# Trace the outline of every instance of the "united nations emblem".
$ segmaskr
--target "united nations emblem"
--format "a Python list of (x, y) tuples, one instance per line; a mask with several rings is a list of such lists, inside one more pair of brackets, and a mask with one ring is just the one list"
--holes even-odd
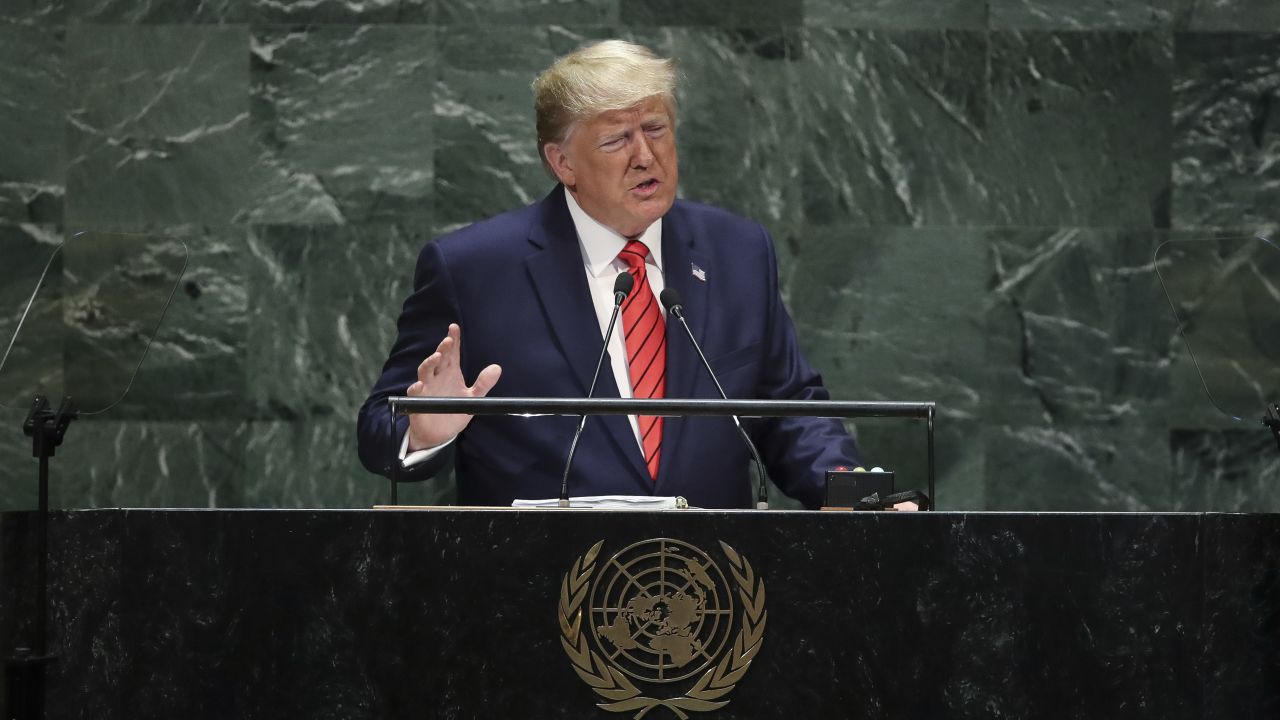
[[(660, 705), (685, 720), (688, 712), (713, 711), (729, 703), (723, 699), (743, 676), (761, 647), (766, 619), (764, 582), (755, 576), (750, 564), (728, 544), (720, 542), (732, 583), (708, 553), (680, 540), (660, 538), (633, 543), (604, 562), (597, 574), (596, 561), (604, 541), (598, 542), (576, 560), (562, 582), (558, 612), (563, 646), (577, 675), (603, 700), (598, 707), (611, 712), (635, 712), (636, 720)], [(650, 697), (636, 683), (683, 688), (683, 693), (664, 698)]]

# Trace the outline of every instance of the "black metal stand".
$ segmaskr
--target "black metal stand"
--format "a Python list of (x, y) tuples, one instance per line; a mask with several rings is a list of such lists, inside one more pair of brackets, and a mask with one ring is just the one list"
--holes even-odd
[(8, 689), (4, 720), (42, 720), (45, 716), (45, 685), (46, 667), (56, 658), (47, 648), (48, 599), (48, 570), (49, 460), (63, 440), (70, 423), (79, 416), (70, 397), (64, 397), (57, 412), (51, 411), (47, 398), (37, 395), (23, 425), (24, 434), (32, 438), (33, 456), (39, 459), (37, 530), (36, 589), (34, 640), (30, 647), (18, 647), (5, 663), (6, 684)]
[(1268, 406), (1266, 413), (1261, 422), (1268, 427), (1271, 431), (1276, 440), (1278, 448), (1280, 448), (1280, 403), (1273, 403)]
[[(392, 396), (386, 399), (393, 418), (414, 413), (459, 413), (473, 415), (532, 415), (545, 414), (578, 415), (637, 415), (775, 417), (899, 418), (925, 421), (928, 459), (927, 495), (931, 507), (936, 507), (935, 464), (935, 430), (936, 404), (932, 402), (875, 402), (784, 400), (638, 399), (592, 398), (582, 399), (560, 398), (484, 398)], [(392, 504), (396, 504), (397, 480), (393, 463), (391, 476)], [(393, 462), (399, 452), (393, 449)]]

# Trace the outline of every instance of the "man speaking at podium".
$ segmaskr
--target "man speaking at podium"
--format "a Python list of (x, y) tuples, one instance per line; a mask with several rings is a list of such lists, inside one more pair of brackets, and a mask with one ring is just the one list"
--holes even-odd
[[(687, 336), (658, 300), (665, 288), (677, 291), (689, 324), (730, 399), (829, 399), (821, 378), (800, 353), (793, 324), (781, 302), (773, 241), (759, 224), (710, 207), (677, 199), (675, 67), (641, 46), (615, 40), (590, 45), (558, 60), (534, 81), (537, 141), (544, 166), (559, 182), (540, 202), (473, 224), (426, 245), (418, 258), (413, 289), (398, 319), (398, 338), (358, 418), (359, 452), (366, 469), (387, 475), (398, 461), (403, 480), (430, 478), (453, 453), (460, 504), (509, 506), (514, 498), (556, 498), (577, 418), (431, 415), (391, 418), (385, 400), (392, 395), (427, 396), (586, 397), (614, 305), (615, 278), (625, 272), (635, 279), (608, 345), (608, 362), (596, 386), (595, 397), (718, 398), (718, 392)], [(575, 496), (613, 494), (683, 496), (694, 506), (712, 508), (750, 507), (749, 450), (728, 417), (664, 418), (612, 416), (589, 417), (569, 475), (568, 490)], [(783, 491), (812, 508), (821, 505), (826, 469), (859, 464), (854, 442), (835, 419), (777, 418), (743, 422), (761, 454), (770, 476)]]

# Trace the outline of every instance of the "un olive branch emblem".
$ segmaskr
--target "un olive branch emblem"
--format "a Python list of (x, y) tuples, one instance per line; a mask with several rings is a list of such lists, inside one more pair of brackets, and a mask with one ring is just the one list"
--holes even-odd
[[(575, 672), (603, 701), (596, 705), (609, 712), (633, 712), (638, 720), (657, 707), (666, 707), (682, 720), (687, 720), (689, 712), (714, 711), (728, 704), (724, 698), (744, 676), (760, 649), (767, 619), (764, 582), (756, 577), (750, 563), (725, 542), (719, 543), (729, 566), (734, 588), (724, 585), (724, 598), (716, 590), (724, 576), (708, 555), (687, 543), (662, 538), (634, 544), (605, 561), (613, 579), (605, 580), (603, 571), (593, 591), (592, 581), (603, 539), (576, 560), (562, 580), (558, 611), (562, 644)], [(646, 696), (633, 680), (667, 683), (697, 676), (683, 695), (665, 698)], [(742, 602), (741, 626), (730, 645), (727, 641), (731, 632), (734, 595)], [(645, 654), (658, 657), (651, 663), (637, 658), (637, 654)], [(593, 648), (589, 636), (595, 636), (598, 648)], [(720, 655), (724, 645), (729, 645), (729, 652)]]

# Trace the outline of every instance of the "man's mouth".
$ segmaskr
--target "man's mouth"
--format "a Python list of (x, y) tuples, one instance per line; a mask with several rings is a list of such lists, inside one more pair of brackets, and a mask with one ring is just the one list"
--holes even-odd
[(640, 183), (633, 188), (641, 194), (646, 195), (650, 194), (655, 191), (660, 182), (652, 178)]

